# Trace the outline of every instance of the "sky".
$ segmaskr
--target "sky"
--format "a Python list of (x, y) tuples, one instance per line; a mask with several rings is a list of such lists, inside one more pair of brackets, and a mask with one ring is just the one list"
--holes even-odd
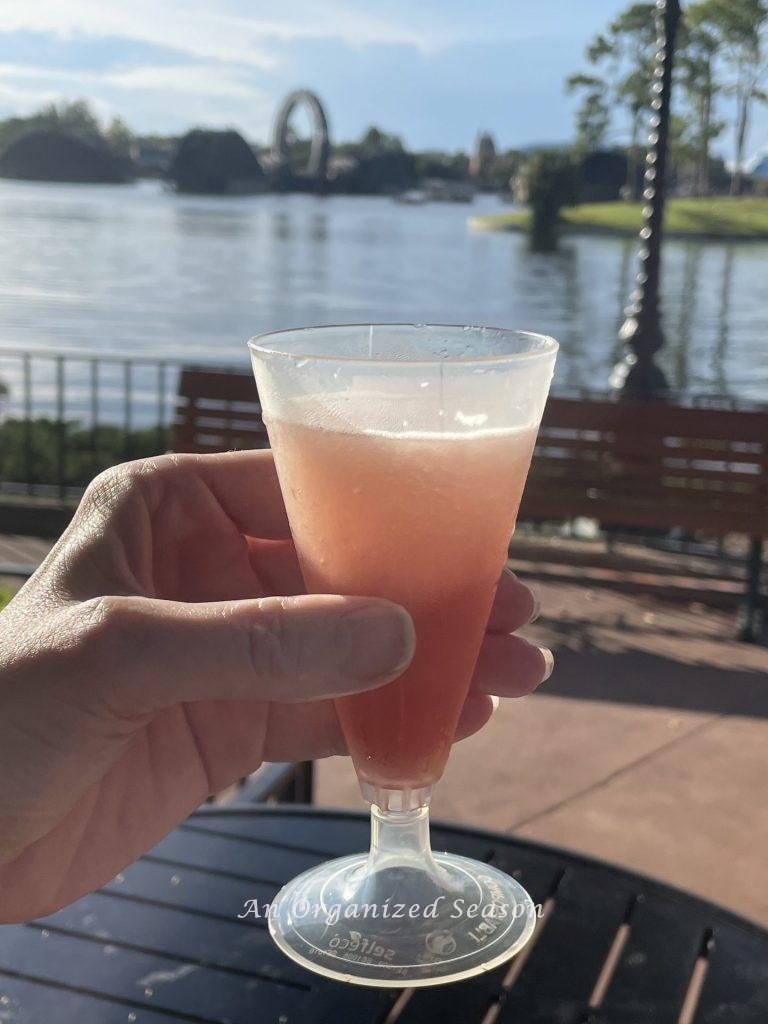
[[(251, 141), (268, 142), (275, 113), (283, 96), (299, 86), (317, 91), (327, 110), (334, 140), (358, 138), (371, 123), (398, 134), (411, 148), (471, 149), (478, 130), (491, 131), (501, 148), (566, 141), (572, 134), (574, 100), (563, 93), (563, 78), (584, 66), (583, 50), (587, 42), (628, 4), (623, 0), (314, 0), (0, 0), (0, 116), (27, 114), (52, 101), (86, 97), (103, 119), (119, 114), (138, 132), (179, 133), (193, 126), (238, 127)], [(768, 146), (768, 105), (755, 118), (749, 152)]]

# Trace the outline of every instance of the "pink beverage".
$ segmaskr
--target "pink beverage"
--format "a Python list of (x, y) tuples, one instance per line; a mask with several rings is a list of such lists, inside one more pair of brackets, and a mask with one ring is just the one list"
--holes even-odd
[(469, 686), (513, 528), (537, 432), (531, 428), (435, 434), (346, 431), (269, 418), (269, 433), (307, 589), (311, 592), (384, 597), (405, 606), (413, 617), (417, 639), (416, 655), (409, 669), (397, 680), (374, 691), (337, 700), (337, 709), (360, 780), (395, 790), (434, 784), (444, 770), (459, 715)]

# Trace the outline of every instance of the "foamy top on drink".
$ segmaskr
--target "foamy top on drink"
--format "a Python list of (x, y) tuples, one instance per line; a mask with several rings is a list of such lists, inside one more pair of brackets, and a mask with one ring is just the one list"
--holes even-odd
[(268, 403), (270, 414), (264, 417), (266, 422), (275, 421), (334, 432), (400, 439), (454, 441), (515, 435), (528, 432), (536, 426), (541, 412), (534, 403), (518, 403), (517, 407), (510, 402), (509, 397), (483, 393), (479, 387), (462, 389), (454, 396), (443, 394), (428, 381), (420, 382), (418, 393), (397, 386), (397, 381), (387, 381), (351, 392), (343, 391), (278, 396)]

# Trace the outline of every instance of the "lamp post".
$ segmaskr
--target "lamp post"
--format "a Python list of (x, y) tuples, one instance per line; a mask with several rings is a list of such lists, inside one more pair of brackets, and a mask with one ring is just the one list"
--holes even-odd
[(652, 108), (649, 142), (645, 165), (643, 223), (640, 233), (639, 270), (619, 338), (629, 349), (625, 359), (614, 368), (610, 381), (612, 388), (623, 396), (644, 398), (663, 397), (670, 389), (663, 372), (653, 360), (665, 342), (659, 316), (659, 285), (665, 192), (665, 183), (675, 42), (680, 15), (680, 0), (657, 0), (655, 15), (658, 47), (655, 60)]

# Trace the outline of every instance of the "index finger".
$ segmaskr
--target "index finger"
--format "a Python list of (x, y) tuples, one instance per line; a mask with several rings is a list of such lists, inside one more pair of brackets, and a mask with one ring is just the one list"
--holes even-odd
[(290, 529), (271, 450), (263, 449), (211, 454), (186, 454), (171, 456), (175, 464), (195, 472), (203, 480), (228, 516), (245, 535), (276, 540), (291, 538)]

